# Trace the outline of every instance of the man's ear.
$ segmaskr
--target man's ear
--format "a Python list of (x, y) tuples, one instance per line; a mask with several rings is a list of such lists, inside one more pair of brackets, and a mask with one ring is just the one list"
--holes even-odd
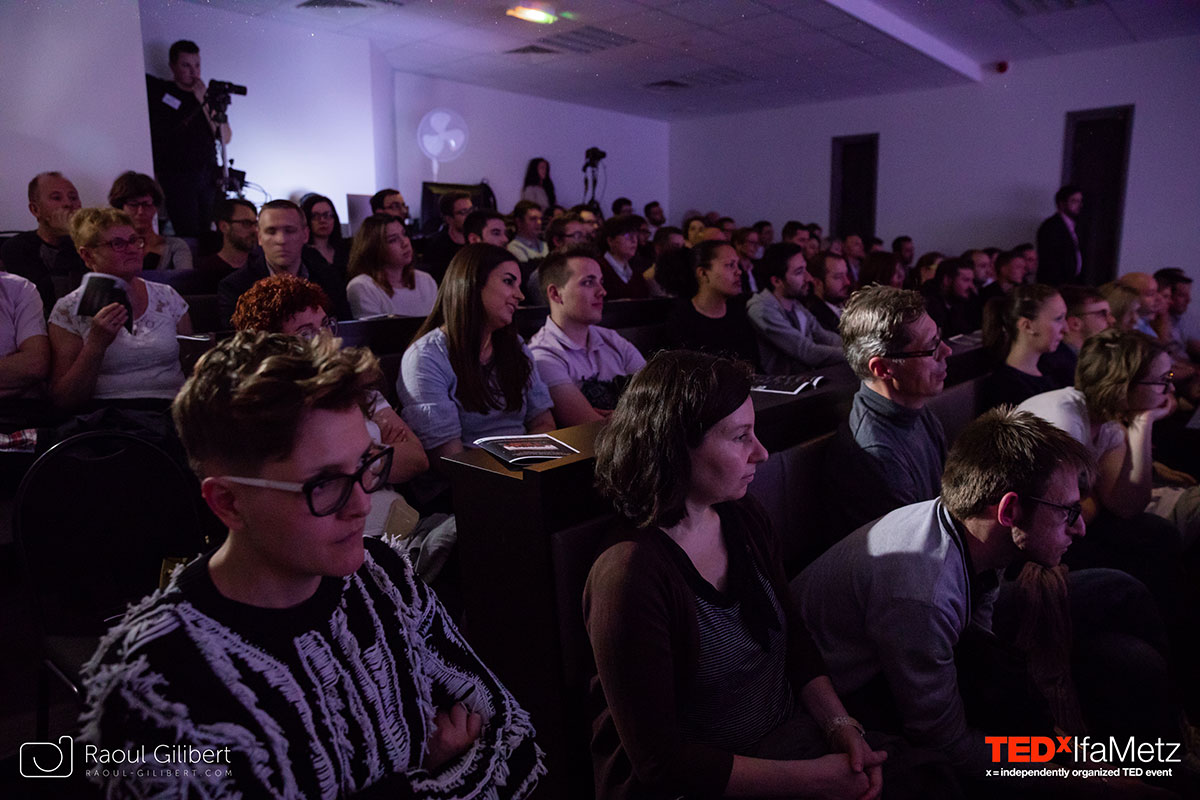
[(217, 478), (207, 477), (201, 483), (201, 494), (207, 505), (226, 527), (232, 530), (239, 530), (245, 526), (239, 507), (236, 492), (226, 483)]
[(870, 358), (867, 363), (867, 367), (870, 372), (876, 379), (883, 380), (889, 379), (893, 374), (891, 362), (884, 357), (878, 356)]
[(468, 244), (472, 244), (479, 243), (483, 241), (481, 237), (477, 234), (473, 233), (466, 233), (466, 240)]
[(563, 303), (562, 295), (558, 286), (554, 284), (548, 285), (546, 290), (547, 300), (552, 303), (556, 303), (560, 304)]
[(1081, 331), (1083, 325), (1083, 321), (1081, 317), (1069, 315), (1065, 318), (1067, 329), (1073, 333)]
[(1002, 497), (997, 505), (996, 516), (997, 521), (1003, 526), (1010, 527), (1017, 525), (1020, 517), (1020, 497), (1014, 492), (1009, 492), (1002, 496)]

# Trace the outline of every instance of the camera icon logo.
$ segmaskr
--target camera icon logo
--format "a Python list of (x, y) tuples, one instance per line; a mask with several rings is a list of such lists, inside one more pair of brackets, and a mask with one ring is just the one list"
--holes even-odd
[(59, 736), (57, 745), (53, 742), (26, 742), (21, 745), (19, 753), (19, 769), (21, 777), (30, 778), (65, 778), (71, 776), (73, 771), (73, 737), (69, 735)]

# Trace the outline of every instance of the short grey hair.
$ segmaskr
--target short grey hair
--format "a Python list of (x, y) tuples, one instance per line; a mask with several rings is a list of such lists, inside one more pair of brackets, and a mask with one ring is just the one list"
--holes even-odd
[(870, 380), (874, 377), (867, 366), (871, 358), (884, 355), (908, 344), (908, 326), (917, 321), (925, 311), (924, 301), (919, 292), (872, 284), (854, 293), (847, 302), (839, 323), (839, 330), (845, 355), (849, 365), (858, 377), (864, 380)]

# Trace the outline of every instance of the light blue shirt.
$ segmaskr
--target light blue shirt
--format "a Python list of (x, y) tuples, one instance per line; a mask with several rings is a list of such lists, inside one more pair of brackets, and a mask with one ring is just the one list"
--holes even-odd
[(401, 416), (412, 429), (427, 451), (456, 439), (470, 448), (475, 440), (487, 436), (525, 434), (529, 423), (553, 406), (547, 387), (539, 376), (529, 349), (522, 342), (522, 351), (530, 363), (531, 371), (521, 407), (515, 411), (494, 410), (484, 413), (465, 410), (457, 396), (457, 376), (450, 362), (446, 333), (439, 329), (428, 333), (412, 344), (403, 355), (397, 390), (402, 407)]

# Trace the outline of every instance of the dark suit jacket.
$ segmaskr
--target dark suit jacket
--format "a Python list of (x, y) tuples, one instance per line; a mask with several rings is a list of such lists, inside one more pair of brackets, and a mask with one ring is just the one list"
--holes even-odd
[[(270, 274), (264, 258), (260, 251), (251, 255), (246, 265), (220, 281), (217, 288), (218, 300), (218, 316), (223, 330), (232, 329), (230, 319), (235, 309), (238, 298), (256, 282)], [(346, 295), (345, 285), (333, 270), (316, 251), (311, 251), (316, 255), (315, 259), (308, 255), (306, 250), (306, 255), (302, 256), (302, 264), (308, 271), (308, 279), (320, 286), (328, 295), (333, 306), (333, 315), (340, 320), (352, 319)]]
[(35, 230), (18, 234), (6, 242), (0, 250), (0, 258), (6, 271), (21, 276), (35, 284), (43, 303), (44, 314), (48, 317), (57, 299), (73, 290), (80, 284), (83, 274), (87, 271), (70, 238), (62, 237), (57, 244), (58, 251), (52, 268), (48, 269), (42, 259), (41, 254), (42, 241)]
[(1080, 282), (1076, 270), (1079, 249), (1060, 214), (1056, 213), (1041, 223), (1037, 231), (1036, 240), (1039, 261), (1037, 279), (1039, 283), (1055, 286)]
[(636, 256), (628, 263), (633, 273), (628, 283), (622, 280), (611, 266), (606, 258), (601, 256), (599, 260), (607, 300), (630, 299), (644, 299), (650, 297), (650, 289), (642, 273), (649, 267)]
[(827, 330), (837, 333), (838, 329), (839, 318), (828, 306), (828, 305), (814, 294), (806, 298), (805, 304), (808, 309), (822, 326)]

